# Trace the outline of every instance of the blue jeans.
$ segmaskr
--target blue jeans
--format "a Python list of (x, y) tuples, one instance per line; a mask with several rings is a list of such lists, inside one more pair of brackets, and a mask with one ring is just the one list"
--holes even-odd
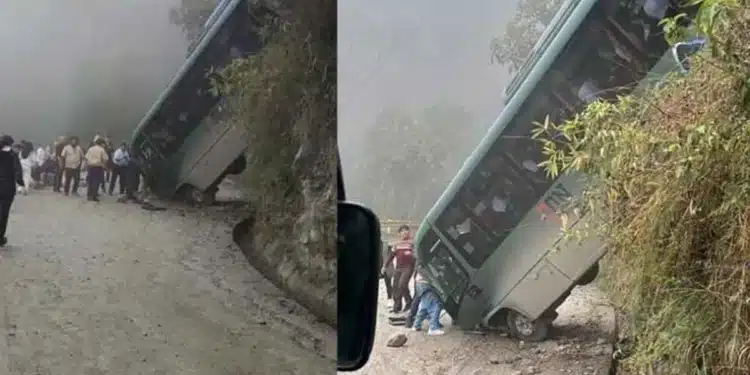
[(440, 329), (440, 314), (442, 307), (439, 299), (433, 290), (427, 290), (422, 295), (422, 297), (419, 303), (419, 309), (415, 318), (413, 328), (421, 329), (421, 327), (425, 319), (428, 319), (430, 330), (436, 330)]
[(427, 282), (421, 281), (416, 283), (415, 288), (414, 298), (406, 321), (407, 327), (413, 326), (414, 320), (419, 309), (419, 305), (421, 301), (423, 295), (426, 291), (431, 290), (431, 286)]

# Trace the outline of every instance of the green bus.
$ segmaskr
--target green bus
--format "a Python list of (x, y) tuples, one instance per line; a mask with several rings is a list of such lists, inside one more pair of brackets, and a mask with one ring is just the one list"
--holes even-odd
[(246, 167), (245, 153), (249, 142), (246, 124), (235, 121), (227, 114), (225, 100), (211, 93), (211, 73), (237, 59), (256, 53), (261, 49), (260, 29), (269, 10), (244, 0), (221, 0), (204, 26), (205, 30), (196, 43), (189, 47), (192, 51), (177, 73), (141, 121), (134, 133), (132, 141), (133, 154), (144, 174), (148, 188), (159, 197), (168, 198), (180, 197), (195, 203), (211, 204), (220, 184), (227, 175), (241, 173)]
[(548, 118), (556, 123), (570, 118), (594, 100), (614, 100), (617, 95), (629, 93), (645, 80), (662, 77), (670, 71), (682, 71), (681, 56), (695, 49), (689, 46), (669, 46), (660, 32), (659, 20), (682, 12), (692, 13), (694, 9), (679, 9), (669, 0), (623, 1), (601, 0), (567, 0), (561, 7), (506, 90), (506, 104), (501, 114), (422, 222), (415, 237), (416, 254), (427, 278), (435, 288), (454, 324), (467, 330), (481, 326), (508, 330), (513, 336), (529, 341), (543, 340), (552, 321), (557, 317), (556, 310), (575, 286), (590, 283), (597, 276), (599, 259), (605, 254), (600, 242), (592, 239), (583, 242), (566, 240), (561, 232), (561, 212), (566, 211), (570, 226), (584, 225), (586, 216), (568, 209), (568, 202), (583, 191), (582, 180), (572, 174), (550, 179), (538, 164), (544, 160), (540, 144), (530, 136), (535, 124)]

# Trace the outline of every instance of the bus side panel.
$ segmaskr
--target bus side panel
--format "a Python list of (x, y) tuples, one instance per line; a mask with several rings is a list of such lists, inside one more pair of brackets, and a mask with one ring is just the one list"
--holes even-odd
[(178, 185), (186, 183), (192, 171), (205, 155), (225, 134), (230, 126), (226, 121), (221, 121), (219, 115), (222, 109), (220, 104), (214, 108), (211, 114), (198, 125), (191, 133), (181, 147), (178, 153), (180, 160), (176, 160), (174, 164), (180, 166), (178, 178)]
[(570, 288), (572, 281), (556, 267), (546, 258), (542, 258), (529, 272), (501, 303), (501, 307), (505, 308), (509, 308), (521, 313), (527, 317), (535, 319), (542, 315), (547, 308)]
[(202, 156), (196, 165), (190, 169), (184, 181), (189, 184), (194, 186), (203, 191), (210, 187), (235, 159), (243, 153), (247, 148), (249, 140), (247, 131), (244, 126), (236, 125), (231, 125), (220, 139), (206, 152)]
[[(601, 240), (595, 237), (591, 237), (594, 233), (583, 234), (584, 238), (582, 241), (574, 237), (562, 240), (557, 247), (557, 251), (552, 251), (547, 255), (547, 259), (557, 268), (571, 279), (575, 281), (579, 279), (585, 272), (601, 259), (605, 253), (605, 249)], [(574, 229), (580, 228), (585, 231), (584, 227), (589, 218), (584, 216), (576, 225)]]
[[(574, 229), (580, 229), (581, 223), (575, 224), (575, 216), (567, 202), (581, 194), (583, 185), (577, 176), (565, 176), (537, 202), (536, 209), (531, 210), (500, 246), (483, 264), (480, 268), (472, 272), (471, 288), (475, 290), (463, 299), (458, 315), (459, 325), (471, 327), (481, 321), (487, 322), (500, 308), (512, 308), (532, 318), (536, 318), (545, 310), (567, 289), (573, 286), (575, 280), (601, 257), (600, 246), (591, 246), (592, 241), (586, 241), (580, 244), (576, 240), (563, 238), (562, 229), (562, 216), (550, 207), (556, 201), (566, 210)], [(540, 266), (545, 258), (544, 264), (557, 271), (554, 276), (534, 283), (535, 287), (551, 291), (558, 290), (558, 294), (544, 294), (527, 295), (528, 288), (516, 289), (523, 285), (530, 285), (527, 277), (535, 277), (533, 269)], [(552, 251), (558, 247), (560, 251)]]
[[(551, 220), (542, 220), (539, 213), (532, 211), (521, 223), (518, 229), (509, 235), (502, 244), (485, 262), (482, 267), (473, 273), (470, 288), (476, 288), (476, 298), (469, 295), (463, 299), (458, 315), (459, 324), (463, 327), (471, 327), (489, 318), (488, 314), (492, 313), (501, 307), (507, 297), (530, 272), (548, 253), (560, 236), (560, 227), (558, 223)], [(539, 307), (528, 305), (522, 311), (535, 311)], [(554, 296), (551, 300), (547, 301), (551, 304), (558, 296)], [(572, 281), (568, 280), (565, 284), (566, 288)]]

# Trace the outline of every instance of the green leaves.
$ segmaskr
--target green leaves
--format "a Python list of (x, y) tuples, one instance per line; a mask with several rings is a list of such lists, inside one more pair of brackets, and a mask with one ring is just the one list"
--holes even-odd
[[(746, 1), (722, 0), (695, 1), (701, 7), (695, 28), (705, 34), (716, 53), (696, 59), (690, 74), (682, 78), (670, 77), (668, 86), (645, 91), (639, 96), (625, 96), (614, 102), (594, 102), (574, 118), (558, 125), (545, 120), (535, 128), (534, 137), (543, 143), (547, 174), (582, 173), (590, 180), (584, 195), (584, 206), (588, 208), (592, 234), (604, 238), (609, 251), (607, 262), (610, 293), (614, 301), (634, 317), (630, 329), (639, 344), (626, 364), (631, 373), (648, 373), (658, 361), (675, 374), (700, 373), (732, 373), (728, 369), (748, 368), (750, 360), (741, 354), (750, 351), (750, 328), (746, 324), (750, 311), (750, 281), (747, 277), (747, 261), (750, 257), (750, 213), (750, 114), (748, 106), (750, 89), (750, 49), (746, 40), (750, 32), (750, 8)], [(673, 19), (661, 24), (673, 36), (684, 32)]]

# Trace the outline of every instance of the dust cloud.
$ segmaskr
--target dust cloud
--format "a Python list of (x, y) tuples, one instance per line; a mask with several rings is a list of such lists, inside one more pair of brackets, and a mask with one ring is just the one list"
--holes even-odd
[(140, 119), (166, 85), (186, 56), (187, 43), (180, 29), (169, 22), (169, 8), (179, 4), (178, 0), (161, 1), (139, 0), (60, 1), (55, 0), (15, 1), (0, 1), (0, 130), (15, 137), (41, 143), (51, 142), (58, 135), (90, 136), (97, 131), (107, 133), (117, 141), (128, 140)]
[(338, 136), (348, 198), (371, 206), (381, 217), (419, 219), (432, 205), (503, 108), (503, 89), (511, 77), (506, 67), (491, 62), (490, 41), (503, 33), (505, 26), (517, 10), (516, 2), (482, 0), (468, 3), (444, 0), (380, 1), (351, 0), (339, 3), (338, 24), (338, 105), (339, 111)]

